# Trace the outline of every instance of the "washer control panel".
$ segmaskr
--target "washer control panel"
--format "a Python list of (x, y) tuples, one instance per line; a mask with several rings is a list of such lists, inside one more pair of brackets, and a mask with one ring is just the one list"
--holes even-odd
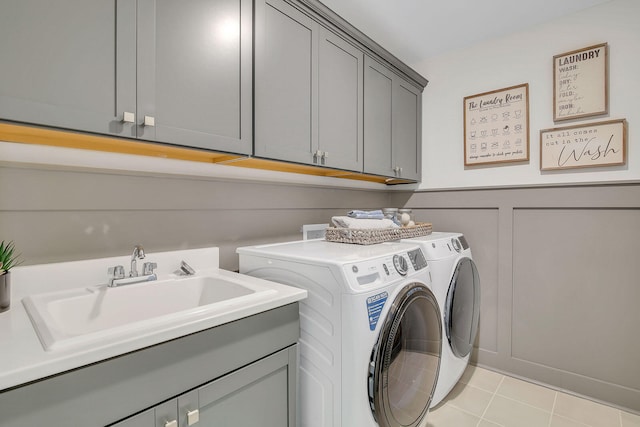
[(403, 252), (376, 259), (350, 264), (344, 265), (344, 271), (350, 282), (359, 287), (377, 284), (381, 284), (399, 279), (405, 276), (416, 272), (428, 267), (426, 259), (421, 249), (417, 248), (406, 252)]
[(422, 269), (427, 267), (427, 261), (421, 249), (420, 248), (407, 252), (407, 254), (415, 270), (418, 271)]

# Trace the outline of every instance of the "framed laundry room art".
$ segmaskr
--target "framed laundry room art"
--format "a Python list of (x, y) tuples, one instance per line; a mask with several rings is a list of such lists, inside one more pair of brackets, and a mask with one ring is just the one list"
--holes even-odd
[(554, 122), (608, 114), (608, 46), (606, 42), (596, 45), (553, 56), (554, 65), (553, 69), (554, 81), (553, 99), (554, 103)]
[(464, 97), (464, 166), (470, 166), (529, 161), (529, 105), (528, 96), (529, 84), (525, 84), (514, 86), (470, 96)]
[(624, 119), (599, 122), (541, 130), (540, 135), (540, 167), (541, 171), (579, 168), (613, 166), (626, 165), (627, 121)]

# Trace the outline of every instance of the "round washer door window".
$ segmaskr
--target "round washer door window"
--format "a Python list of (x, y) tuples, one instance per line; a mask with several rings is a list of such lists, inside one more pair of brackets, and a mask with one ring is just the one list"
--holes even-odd
[(380, 427), (417, 427), (425, 416), (433, 395), (439, 370), (442, 345), (442, 328), (440, 312), (434, 294), (422, 283), (411, 283), (403, 288), (394, 301), (385, 319), (371, 357), (368, 381), (369, 400), (373, 415)]
[(448, 341), (454, 354), (461, 358), (466, 357), (471, 352), (478, 330), (480, 302), (480, 281), (478, 272), (474, 262), (469, 258), (459, 259), (453, 274), (447, 296), (445, 314), (445, 328)]

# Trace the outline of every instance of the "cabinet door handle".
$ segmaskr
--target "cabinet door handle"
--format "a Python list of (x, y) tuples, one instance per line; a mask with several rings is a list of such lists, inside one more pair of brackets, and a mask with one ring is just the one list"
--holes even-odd
[(325, 151), (326, 152), (321, 152), (321, 160), (320, 162), (322, 166), (326, 165), (326, 159), (328, 158), (329, 154), (329, 153)]
[(199, 411), (197, 408), (196, 410), (190, 411), (187, 412), (187, 426), (191, 426), (199, 422)]
[(172, 420), (170, 421), (166, 421), (165, 423), (165, 427), (178, 427), (178, 425), (177, 420)]
[(122, 122), (127, 123), (134, 123), (135, 121), (135, 114), (131, 112), (127, 112), (125, 111), (123, 115), (123, 119)]
[(146, 116), (145, 114), (144, 119), (143, 126), (147, 126), (151, 127), (155, 126), (155, 118), (152, 116)]

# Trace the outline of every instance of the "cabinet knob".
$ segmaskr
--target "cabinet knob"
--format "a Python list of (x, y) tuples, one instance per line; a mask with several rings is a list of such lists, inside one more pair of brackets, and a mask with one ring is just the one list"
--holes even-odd
[(178, 425), (177, 420), (172, 420), (170, 421), (166, 421), (164, 427), (178, 427)]
[(152, 116), (144, 116), (144, 119), (143, 126), (147, 126), (151, 127), (155, 126), (155, 118)]
[(188, 426), (191, 426), (199, 422), (199, 411), (197, 408), (196, 410), (190, 411), (187, 412), (187, 422)]
[(135, 114), (131, 112), (127, 112), (125, 111), (123, 115), (123, 119), (122, 122), (127, 123), (134, 123), (135, 121)]

